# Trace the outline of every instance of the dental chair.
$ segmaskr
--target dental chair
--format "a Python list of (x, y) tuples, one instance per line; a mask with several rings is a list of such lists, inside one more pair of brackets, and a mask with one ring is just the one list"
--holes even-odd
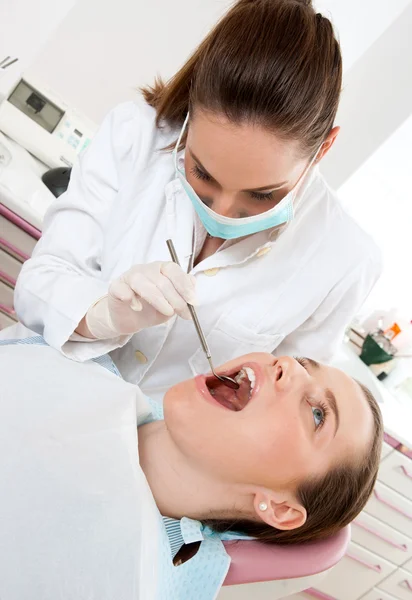
[[(261, 600), (276, 600), (307, 589), (309, 598), (327, 598), (324, 594), (311, 589), (316, 582), (324, 576), (326, 572), (338, 563), (345, 553), (350, 539), (350, 526), (348, 526), (329, 539), (304, 544), (287, 546), (266, 545), (262, 543), (251, 541), (225, 542), (225, 548), (231, 559), (231, 565), (223, 586), (230, 586), (223, 589), (219, 596), (219, 600), (245, 600), (256, 596)], [(261, 585), (250, 587), (242, 584), (258, 583)]]

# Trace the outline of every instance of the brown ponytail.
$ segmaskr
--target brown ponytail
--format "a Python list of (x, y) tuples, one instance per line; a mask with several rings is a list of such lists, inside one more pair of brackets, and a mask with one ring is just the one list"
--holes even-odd
[(239, 0), (210, 32), (186, 63), (167, 84), (158, 79), (153, 86), (142, 90), (146, 101), (157, 110), (157, 126), (167, 123), (172, 126), (181, 125), (189, 109), (193, 111), (197, 107), (223, 114), (235, 123), (253, 122), (285, 138), (299, 141), (304, 154), (313, 154), (333, 127), (341, 91), (342, 65), (340, 46), (334, 35), (331, 22), (314, 10), (309, 0)]

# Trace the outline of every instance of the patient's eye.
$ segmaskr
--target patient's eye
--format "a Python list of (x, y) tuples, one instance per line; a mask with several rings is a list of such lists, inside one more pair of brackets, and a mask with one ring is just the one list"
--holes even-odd
[(307, 369), (307, 366), (308, 362), (305, 358), (301, 357), (294, 357), (294, 358), (298, 364), (300, 364), (303, 368)]
[(321, 402), (317, 402), (316, 405), (311, 405), (311, 408), (315, 424), (315, 429), (317, 430), (321, 428), (324, 424), (326, 420), (328, 413), (328, 407), (325, 403)]
[(316, 429), (317, 429), (324, 424), (325, 417), (324, 413), (322, 409), (318, 407), (311, 407), (315, 423)]

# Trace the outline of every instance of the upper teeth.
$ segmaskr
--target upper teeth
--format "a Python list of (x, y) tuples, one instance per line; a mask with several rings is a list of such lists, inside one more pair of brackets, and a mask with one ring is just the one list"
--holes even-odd
[(238, 374), (235, 379), (237, 383), (239, 383), (246, 377), (248, 378), (250, 382), (250, 386), (251, 390), (253, 390), (255, 385), (256, 379), (255, 373), (254, 372), (252, 368), (248, 367), (243, 367)]

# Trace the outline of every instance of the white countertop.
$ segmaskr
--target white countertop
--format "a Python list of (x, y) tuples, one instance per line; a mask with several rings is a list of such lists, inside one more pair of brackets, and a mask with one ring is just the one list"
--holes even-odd
[(383, 417), (385, 432), (392, 437), (409, 448), (412, 448), (412, 400), (407, 394), (400, 391), (389, 391), (384, 384), (379, 381), (372, 372), (360, 359), (348, 344), (343, 344), (331, 363), (341, 369), (368, 387), (378, 401)]
[(35, 227), (41, 229), (42, 223), (46, 210), (55, 199), (53, 195), (43, 183), (40, 176), (49, 168), (36, 159), (29, 153), (15, 142), (0, 132), (0, 143), (11, 153), (11, 160), (7, 166), (0, 165), (0, 202), (12, 211)]

